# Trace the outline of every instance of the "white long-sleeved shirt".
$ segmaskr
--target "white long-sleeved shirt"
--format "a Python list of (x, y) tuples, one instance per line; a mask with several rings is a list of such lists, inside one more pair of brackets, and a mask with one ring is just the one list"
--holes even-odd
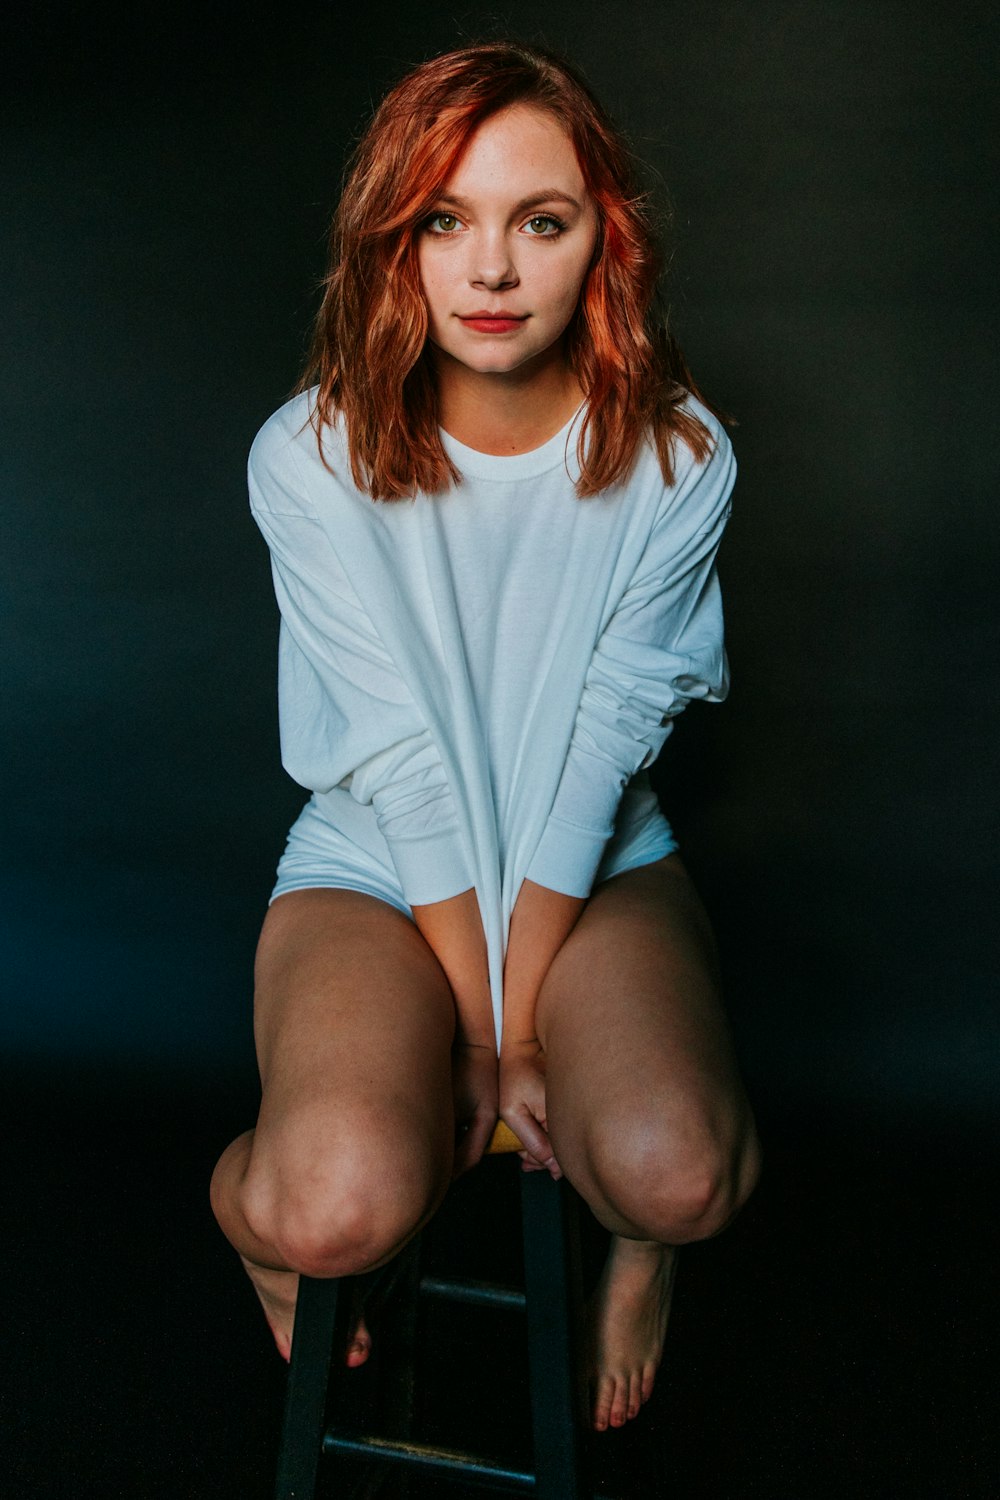
[(280, 612), (279, 709), (283, 765), (294, 780), (318, 793), (347, 788), (355, 802), (372, 807), (407, 903), (424, 905), (475, 888), (486, 935), (497, 1044), (502, 1026), (502, 969), (511, 912), (524, 877), (567, 895), (588, 896), (627, 781), (655, 761), (676, 717), (692, 698), (721, 702), (729, 688), (716, 554), (728, 515), (735, 468), (730, 442), (710, 412), (688, 398), (715, 438), (714, 453), (704, 464), (678, 444), (675, 483), (665, 487), (653, 445), (644, 440), (628, 481), (589, 499), (575, 495), (577, 415), (538, 450), (508, 458), (481, 454), (442, 432), (443, 444), (463, 476), (462, 484), (438, 495), (375, 503), (352, 483), (342, 424), (324, 428), (325, 468), (308, 421), (310, 394), (295, 397), (272, 416), (257, 435), (249, 459), (250, 506), (269, 547)]

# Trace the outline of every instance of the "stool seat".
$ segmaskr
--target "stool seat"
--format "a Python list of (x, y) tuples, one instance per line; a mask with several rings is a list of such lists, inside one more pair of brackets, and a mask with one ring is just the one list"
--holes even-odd
[(486, 1149), (486, 1154), (491, 1155), (514, 1153), (524, 1149), (523, 1144), (512, 1129), (500, 1118), (495, 1127), (490, 1141)]
[[(404, 1494), (407, 1473), (423, 1472), (473, 1488), (533, 1494), (544, 1500), (590, 1500), (588, 1457), (589, 1416), (586, 1372), (582, 1362), (582, 1282), (578, 1196), (565, 1178), (555, 1182), (548, 1172), (519, 1172), (525, 1279), (523, 1292), (482, 1282), (420, 1275), (421, 1234), (416, 1234), (393, 1261), (373, 1272), (336, 1279), (300, 1277), (275, 1494), (277, 1500), (314, 1500), (321, 1462), (326, 1470), (323, 1495), (349, 1495), (336, 1455), (364, 1462), (366, 1479), (395, 1472), (391, 1495)], [(415, 1441), (413, 1434), (418, 1354), (416, 1332), (418, 1302), (422, 1297), (525, 1310), (534, 1469), (530, 1472), (484, 1456)], [(336, 1410), (340, 1395), (350, 1405), (350, 1389), (341, 1391), (328, 1414), (328, 1391), (335, 1371), (337, 1387), (357, 1387), (358, 1371), (340, 1371), (356, 1283), (360, 1283), (367, 1298), (400, 1303), (379, 1333), (378, 1352), (387, 1363), (387, 1394), (375, 1419), (389, 1434), (359, 1431)], [(516, 1134), (500, 1120), (486, 1154), (502, 1157), (524, 1149)]]

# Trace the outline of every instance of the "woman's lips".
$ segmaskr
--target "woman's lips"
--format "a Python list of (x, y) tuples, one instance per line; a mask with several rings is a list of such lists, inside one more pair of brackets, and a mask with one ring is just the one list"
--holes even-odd
[(473, 331), (489, 334), (500, 334), (512, 331), (522, 326), (527, 318), (527, 314), (522, 317), (461, 317), (462, 324)]

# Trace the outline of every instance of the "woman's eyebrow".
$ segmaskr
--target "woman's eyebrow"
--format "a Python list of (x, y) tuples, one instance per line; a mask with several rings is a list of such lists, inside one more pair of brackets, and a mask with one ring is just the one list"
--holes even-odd
[[(565, 202), (578, 211), (581, 206), (578, 201), (560, 189), (546, 189), (520, 200), (512, 209), (514, 214), (554, 201)], [(466, 210), (472, 207), (468, 200), (453, 194), (441, 194), (435, 201)]]

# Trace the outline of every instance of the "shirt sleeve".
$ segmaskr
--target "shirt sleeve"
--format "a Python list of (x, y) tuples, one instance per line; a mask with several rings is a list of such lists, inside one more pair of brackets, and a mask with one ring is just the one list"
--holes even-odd
[(525, 875), (533, 881), (570, 896), (585, 897), (590, 893), (604, 847), (611, 835), (625, 782), (655, 761), (677, 718), (691, 699), (721, 702), (728, 692), (729, 672), (723, 641), (723, 613), (715, 558), (728, 517), (735, 469), (731, 445), (720, 427), (712, 456), (704, 463), (694, 464), (677, 488), (668, 492), (634, 575), (599, 638), (587, 672), (569, 748), (553, 806)]
[(279, 717), (283, 766), (296, 782), (318, 793), (345, 786), (357, 802), (372, 806), (409, 905), (446, 899), (472, 887), (455, 807), (442, 762), (412, 696), (353, 589), (323, 527), (310, 511), (301, 481), (286, 449), (279, 465), (267, 460), (256, 443), (248, 466), (252, 512), (270, 550), (275, 591), (281, 615), (279, 654)]

